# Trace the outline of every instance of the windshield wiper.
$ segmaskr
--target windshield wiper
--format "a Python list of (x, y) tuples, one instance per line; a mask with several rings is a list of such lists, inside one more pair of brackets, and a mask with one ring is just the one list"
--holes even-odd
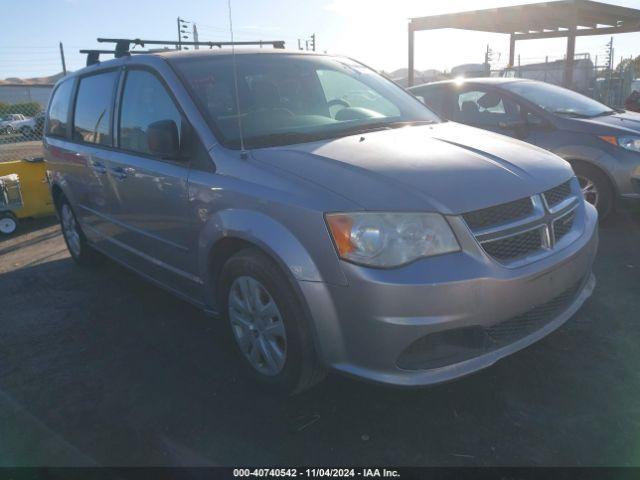
[(590, 117), (592, 118), (612, 115), (621, 112), (614, 110), (607, 110), (598, 113)]
[[(247, 148), (259, 148), (273, 146), (280, 146), (290, 144), (303, 143), (358, 134), (403, 127), (407, 126), (433, 124), (438, 122), (431, 120), (423, 120), (419, 121), (408, 121), (380, 122), (356, 126), (349, 128), (311, 133), (299, 132), (278, 132), (246, 138), (244, 141)], [(235, 147), (239, 147), (239, 139), (235, 139), (229, 143)]]
[(551, 112), (555, 114), (556, 114), (569, 116), (577, 118), (591, 118), (591, 116), (583, 114), (570, 110), (555, 110)]
[(413, 126), (433, 124), (438, 122), (432, 120), (421, 120), (417, 121), (404, 121), (382, 122), (367, 124), (339, 130), (335, 132), (336, 136), (342, 136), (353, 135), (383, 130), (387, 130), (409, 126)]
[[(257, 148), (271, 146), (283, 145), (297, 143), (302, 143), (314, 141), (324, 138), (324, 136), (318, 133), (288, 132), (278, 132), (246, 138), (245, 141), (246, 146), (250, 148)], [(233, 142), (234, 144), (239, 143), (239, 139)]]

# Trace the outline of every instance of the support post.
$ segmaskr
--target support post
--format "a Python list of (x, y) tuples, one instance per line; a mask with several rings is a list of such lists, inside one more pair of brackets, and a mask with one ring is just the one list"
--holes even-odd
[(566, 54), (565, 67), (563, 79), (563, 86), (566, 88), (571, 88), (573, 81), (574, 62), (575, 54), (575, 41), (576, 37), (575, 32), (576, 28), (572, 26), (569, 30), (567, 40), (567, 49)]
[(509, 58), (508, 68), (512, 68), (514, 66), (515, 54), (515, 44), (516, 40), (514, 34), (511, 34), (510, 37)]
[(412, 27), (411, 20), (408, 26), (408, 86), (411, 87), (414, 83), (414, 31)]
[[(192, 33), (193, 39), (193, 41), (197, 43), (199, 41), (199, 37), (197, 27), (195, 23), (193, 23)], [(199, 49), (199, 45), (196, 44), (194, 47), (195, 51)]]

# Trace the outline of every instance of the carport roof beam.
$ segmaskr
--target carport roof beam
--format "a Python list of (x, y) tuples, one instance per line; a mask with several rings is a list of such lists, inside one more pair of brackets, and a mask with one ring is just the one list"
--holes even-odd
[[(511, 35), (509, 59), (512, 67), (516, 40), (568, 37), (566, 53), (570, 53), (575, 42), (575, 36), (608, 35), (620, 33), (640, 32), (640, 10), (588, 0), (561, 0), (556, 1), (439, 15), (413, 18), (409, 19), (409, 61), (408, 84), (413, 86), (414, 76), (414, 33), (418, 31), (448, 28), (507, 34)], [(573, 68), (573, 55), (567, 55), (564, 83), (567, 87), (571, 84)]]

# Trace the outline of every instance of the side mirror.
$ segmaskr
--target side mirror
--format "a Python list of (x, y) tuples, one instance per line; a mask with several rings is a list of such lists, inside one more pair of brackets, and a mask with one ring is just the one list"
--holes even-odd
[(162, 158), (171, 159), (178, 159), (180, 156), (180, 137), (177, 125), (173, 120), (168, 119), (154, 122), (148, 126), (147, 135), (148, 148), (151, 154), (156, 155)]
[(426, 104), (424, 96), (418, 95), (416, 95), (416, 98), (422, 102), (424, 104)]

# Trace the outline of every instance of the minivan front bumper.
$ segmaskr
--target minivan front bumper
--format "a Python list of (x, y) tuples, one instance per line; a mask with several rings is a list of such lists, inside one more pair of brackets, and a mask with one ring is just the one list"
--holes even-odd
[(592, 293), (596, 282), (591, 270), (598, 244), (597, 214), (592, 206), (586, 205), (581, 209), (582, 233), (573, 243), (535, 262), (516, 268), (506, 268), (478, 251), (465, 248), (460, 252), (421, 260), (400, 268), (386, 270), (366, 268), (344, 262), (343, 269), (348, 281), (348, 286), (329, 285), (321, 282), (299, 282), (310, 311), (316, 331), (317, 346), (326, 364), (332, 368), (348, 374), (383, 383), (408, 386), (427, 385), (446, 381), (480, 370), (544, 337), (568, 320)]

